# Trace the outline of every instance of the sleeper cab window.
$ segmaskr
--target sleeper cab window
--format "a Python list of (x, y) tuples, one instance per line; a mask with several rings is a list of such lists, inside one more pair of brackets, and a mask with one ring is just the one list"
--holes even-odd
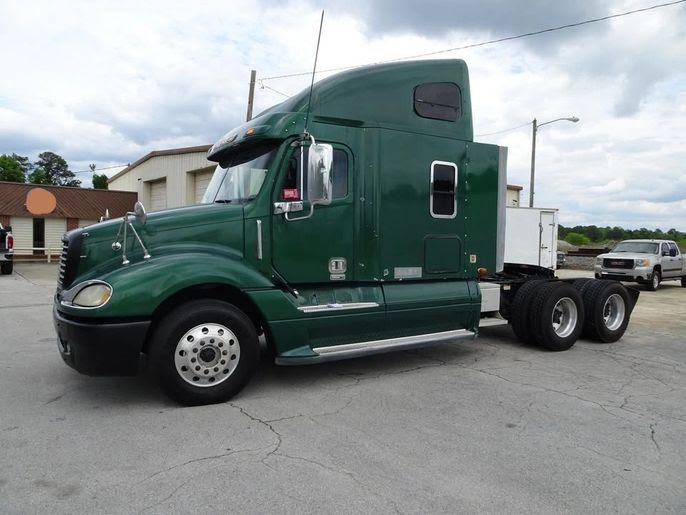
[(430, 213), (433, 218), (446, 218), (451, 219), (456, 217), (457, 197), (457, 177), (458, 169), (455, 163), (440, 161), (434, 161), (431, 165), (430, 198)]
[(457, 84), (449, 82), (434, 82), (432, 83), (427, 83), (416, 86), (414, 90), (414, 111), (419, 116), (425, 118), (454, 122), (461, 116), (461, 93)]
[[(289, 159), (281, 194), (282, 200), (308, 200), (307, 198), (303, 198), (300, 190), (302, 185), (303, 190), (307, 193), (307, 177), (306, 173), (308, 161), (308, 156), (307, 149), (303, 152), (305, 176), (301, 185), (300, 168), (300, 148), (295, 148), (292, 153)], [(333, 164), (331, 172), (332, 190), (332, 199), (345, 198), (348, 193), (348, 157), (345, 151), (338, 149), (334, 149), (333, 156)]]

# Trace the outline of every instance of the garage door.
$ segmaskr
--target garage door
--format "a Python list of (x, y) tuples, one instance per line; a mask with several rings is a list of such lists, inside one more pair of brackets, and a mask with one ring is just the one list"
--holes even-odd
[(66, 230), (66, 219), (62, 218), (59, 219), (47, 218), (45, 220), (45, 247), (49, 249), (51, 254), (59, 256), (61, 254), (62, 246), (62, 238)]
[(32, 250), (22, 250), (33, 247), (33, 219), (28, 217), (10, 217), (10, 224), (12, 228), (12, 233), (14, 237), (15, 254), (32, 254)]
[(201, 172), (197, 172), (195, 175), (195, 197), (194, 195), (195, 205), (200, 203), (214, 172), (214, 169), (210, 169), (212, 170)]
[(151, 191), (150, 189), (151, 199), (151, 203), (150, 210), (153, 211), (164, 209), (167, 207), (166, 179), (164, 180), (156, 181), (150, 183)]

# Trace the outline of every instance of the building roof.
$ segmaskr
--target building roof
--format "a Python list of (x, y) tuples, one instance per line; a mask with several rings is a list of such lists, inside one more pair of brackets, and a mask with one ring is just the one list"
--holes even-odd
[(154, 157), (192, 153), (206, 152), (210, 149), (212, 145), (200, 145), (198, 146), (186, 147), (162, 150), (156, 150), (149, 153), (134, 162), (108, 179), (108, 183), (116, 179), (148, 160)]
[[(6, 182), (0, 181), (0, 215), (33, 217), (37, 216), (51, 218), (74, 218), (90, 220), (96, 220), (103, 216), (108, 209), (111, 218), (123, 216), (127, 211), (132, 211), (137, 198), (137, 192), (115, 191), (69, 187)], [(55, 196), (56, 206), (52, 212), (42, 215), (34, 215), (26, 208), (26, 201), (28, 193), (37, 188), (43, 189)]]

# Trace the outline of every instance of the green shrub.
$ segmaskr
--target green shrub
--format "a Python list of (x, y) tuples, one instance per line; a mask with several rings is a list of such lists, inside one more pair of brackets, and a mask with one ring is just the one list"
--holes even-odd
[(592, 241), (588, 237), (582, 234), (571, 232), (566, 235), (565, 240), (569, 243), (576, 246), (588, 245)]

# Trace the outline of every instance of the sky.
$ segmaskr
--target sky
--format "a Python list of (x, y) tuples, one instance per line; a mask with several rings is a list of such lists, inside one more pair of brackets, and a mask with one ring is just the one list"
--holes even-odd
[[(310, 76), (265, 80), (273, 76), (311, 70), (322, 8), (325, 16), (318, 66), (320, 70), (365, 64), (448, 49), (659, 4), (660, 0), (569, 0), (561, 3), (541, 0), (439, 0), (407, 1), (387, 0), (175, 1), (0, 1), (0, 153), (17, 153), (35, 160), (40, 152), (49, 150), (64, 156), (73, 171), (84, 171), (92, 162), (109, 175), (153, 150), (212, 143), (245, 119), (250, 69), (257, 70), (256, 113), (309, 86)], [(471, 49), (440, 53), (432, 58), (463, 58), (469, 66), (476, 140), (509, 147), (508, 182), (523, 186), (522, 205), (528, 205), (532, 119), (541, 123), (563, 117), (579, 116), (579, 123), (561, 121), (539, 128), (536, 155), (536, 206), (559, 208), (561, 224), (686, 229), (686, 2), (607, 21)], [(90, 173), (78, 173), (85, 186), (90, 184)]]

